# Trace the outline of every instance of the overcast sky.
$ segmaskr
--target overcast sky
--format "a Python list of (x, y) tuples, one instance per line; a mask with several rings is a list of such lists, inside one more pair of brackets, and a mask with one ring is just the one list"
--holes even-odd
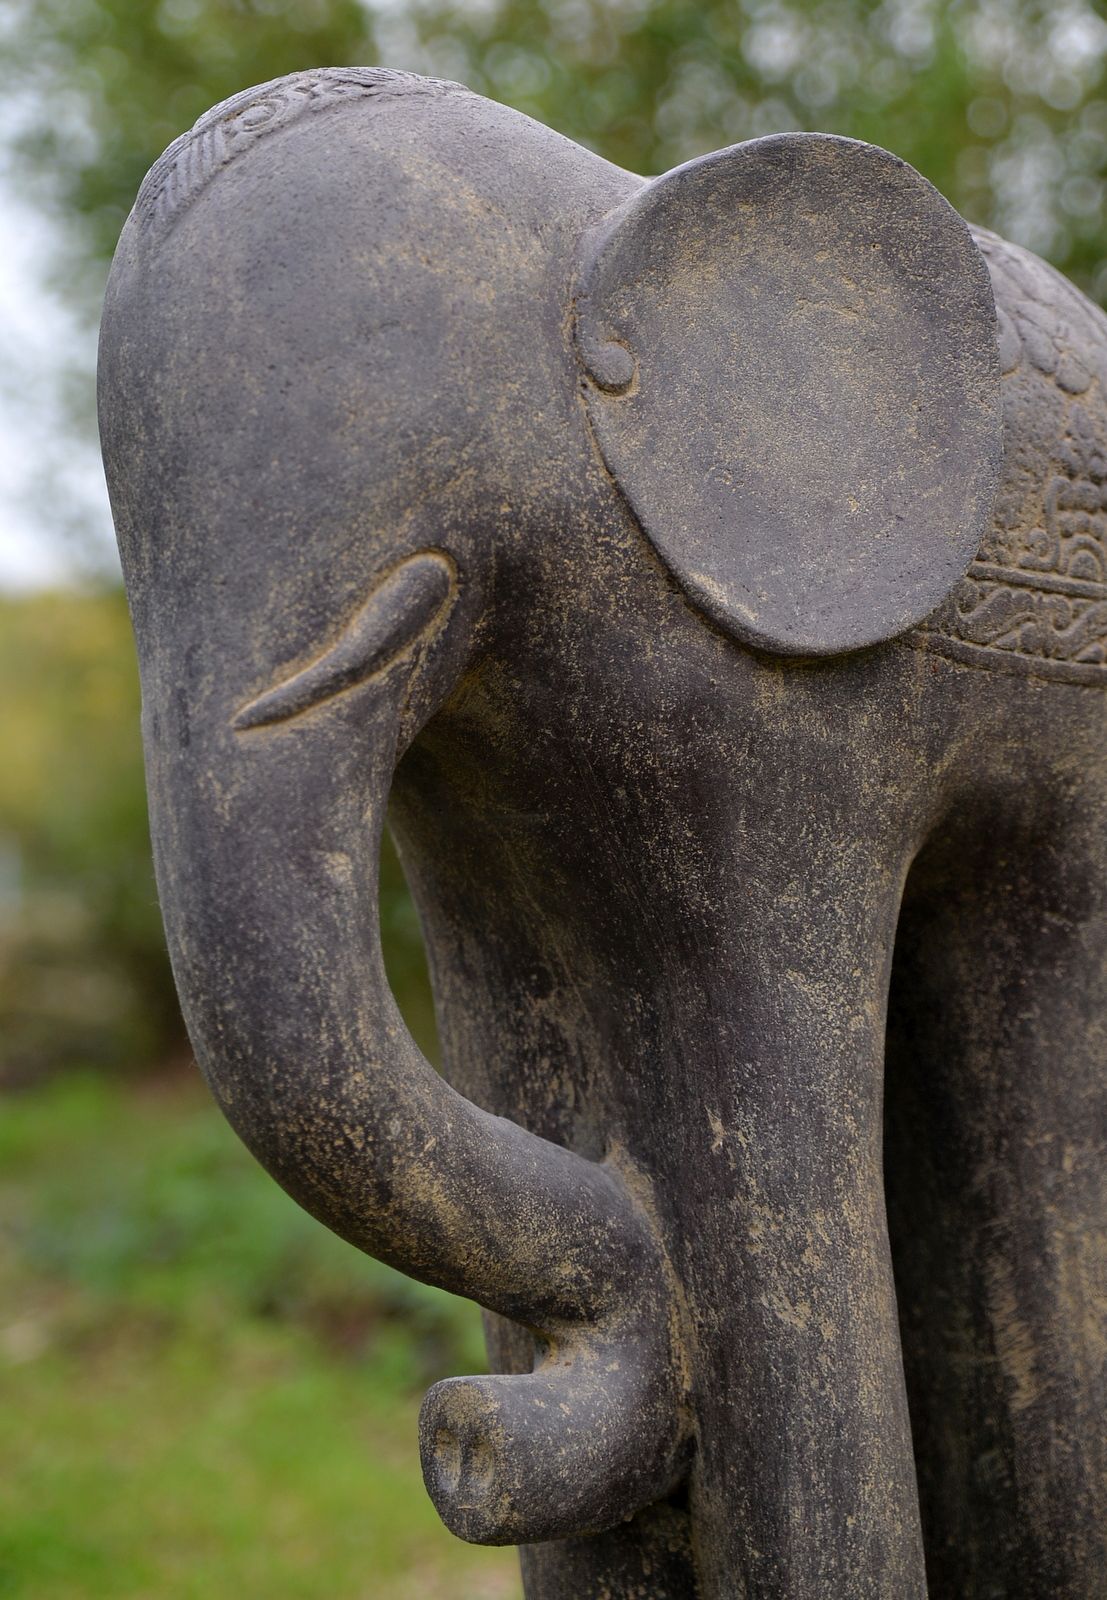
[(0, 165), (0, 588), (24, 588), (55, 584), (73, 576), (77, 565), (68, 553), (64, 530), (77, 512), (88, 523), (93, 547), (111, 562), (110, 516), (97, 452), (92, 442), (74, 444), (62, 417), (55, 353), (80, 337), (74, 318), (44, 286), (52, 225), (14, 191), (7, 173)]

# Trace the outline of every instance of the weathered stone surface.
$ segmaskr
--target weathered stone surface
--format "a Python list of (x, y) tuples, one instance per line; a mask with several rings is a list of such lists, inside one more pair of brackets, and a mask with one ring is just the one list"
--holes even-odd
[[(154, 849), (175, 972), (198, 1057), (227, 1116), (290, 1193), (355, 1245), (485, 1305), (495, 1376), (439, 1384), (424, 1404), (421, 1441), (428, 1487), (448, 1525), (469, 1539), (520, 1543), (530, 1600), (909, 1597), (1085, 1599), (1101, 1595), (1107, 1563), (1107, 517), (1107, 324), (1041, 262), (989, 235), (971, 235), (929, 186), (888, 154), (840, 140), (792, 135), (726, 151), (648, 184), (458, 85), (344, 69), (251, 89), (210, 113), (151, 170), (121, 241), (105, 304), (100, 375), (103, 446), (140, 653)], [(374, 891), (386, 802), (427, 931), (449, 1082), (423, 1061), (395, 1009), (381, 963)]]

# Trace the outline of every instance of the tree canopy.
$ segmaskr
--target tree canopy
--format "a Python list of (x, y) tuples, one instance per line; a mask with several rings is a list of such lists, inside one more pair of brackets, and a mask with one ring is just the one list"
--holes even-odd
[(451, 77), (537, 117), (617, 163), (648, 174), (728, 143), (789, 128), (823, 129), (881, 143), (917, 166), (967, 215), (1041, 252), (1102, 298), (1107, 294), (1107, 216), (1107, 103), (1100, 95), (1107, 56), (1107, 23), (1092, 0), (713, 0), (282, 0), (33, 0), (14, 16), (3, 47), (22, 87), (21, 167), (73, 224), (60, 279), (93, 308), (105, 265), (142, 175), (163, 147), (209, 105), (253, 82), (316, 65), (383, 63)]

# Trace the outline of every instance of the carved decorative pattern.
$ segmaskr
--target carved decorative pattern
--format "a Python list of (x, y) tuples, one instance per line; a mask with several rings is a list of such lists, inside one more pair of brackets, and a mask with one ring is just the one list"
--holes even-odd
[(919, 629), (910, 641), (971, 664), (1107, 686), (1107, 416), (1104, 409), (1104, 381), (1107, 376), (1107, 319), (1068, 282), (1030, 254), (983, 232), (976, 235), (992, 274), (996, 296), (1007, 435), (1005, 464), (993, 525), (972, 568), (953, 595)]
[(135, 216), (142, 226), (165, 222), (194, 199), (219, 170), (265, 135), (285, 127), (305, 113), (323, 110), (352, 99), (418, 95), (469, 94), (462, 85), (387, 69), (333, 68), (299, 73), (248, 89), (207, 111), (190, 130), (171, 144), (147, 174), (136, 201)]

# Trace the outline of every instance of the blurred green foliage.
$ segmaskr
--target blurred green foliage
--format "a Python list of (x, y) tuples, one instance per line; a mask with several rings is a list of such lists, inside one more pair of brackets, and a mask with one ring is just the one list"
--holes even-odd
[[(70, 1062), (113, 1067), (156, 1065), (186, 1048), (161, 926), (148, 842), (134, 651), (124, 598), (116, 591), (0, 598), (0, 900), (0, 1085), (22, 1084)], [(390, 979), (419, 1041), (432, 1057), (436, 1049), (433, 1017), (417, 920), (394, 851), (387, 844), (382, 857), (381, 919)]]
[(267, 1179), (187, 1068), (160, 1076), (139, 1093), (95, 1071), (67, 1072), (35, 1092), (8, 1098), (0, 1128), (0, 1188), (4, 1249), (81, 1301), (81, 1315), (95, 1323), (109, 1312), (113, 1322), (147, 1318), (177, 1328), (205, 1329), (224, 1321), (279, 1321), (315, 1338), (338, 1359), (357, 1361), (386, 1352), (397, 1390), (415, 1392), (451, 1365), (482, 1365), (483, 1355), (475, 1313), (461, 1301), (395, 1273), (334, 1236)]
[(787, 128), (820, 128), (881, 142), (917, 166), (972, 219), (999, 228), (1104, 293), (1107, 108), (1100, 93), (1107, 49), (1107, 23), (1096, 0), (548, 0), (165, 0), (142, 6), (125, 0), (23, 0), (0, 47), (23, 83), (20, 149), (23, 168), (76, 224), (62, 278), (94, 302), (114, 241), (143, 173), (162, 148), (211, 104), (247, 84), (320, 64), (388, 64), (455, 78), (540, 118), (620, 164), (649, 174), (731, 142)]
[(519, 1594), (514, 1554), (463, 1547), (441, 1528), (419, 1481), (415, 1414), (423, 1387), (446, 1370), (481, 1368), (479, 1322), (472, 1307), (399, 1277), (340, 1242), (298, 1208), (255, 1165), (191, 1074), (154, 1080), (143, 1091), (85, 1072), (6, 1100), (0, 1129), (0, 1595), (34, 1600), (194, 1600), (201, 1595), (345, 1600), (506, 1600)]
[(138, 691), (126, 605), (118, 591), (101, 594), (0, 598), (0, 751), (0, 1082), (24, 1082), (40, 1071), (78, 1060), (109, 1065), (160, 1058), (181, 1044), (181, 1032), (150, 866), (138, 721)]
[(650, 175), (729, 143), (788, 129), (819, 129), (881, 143), (917, 167), (970, 218), (1027, 244), (1103, 295), (1107, 281), (1099, 277), (1107, 254), (1104, 179), (1107, 174), (1107, 108), (1101, 95), (1107, 43), (1102, 7), (1085, 0), (693, 0), (495, 0), (477, 5), (416, 0), (383, 36), (424, 70), (436, 70), (520, 108), (630, 169)]

